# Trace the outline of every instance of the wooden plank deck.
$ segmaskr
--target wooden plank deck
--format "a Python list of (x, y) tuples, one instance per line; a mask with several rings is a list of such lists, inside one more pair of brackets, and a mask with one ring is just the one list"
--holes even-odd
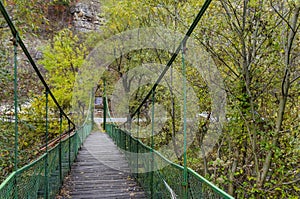
[[(83, 146), (79, 152), (76, 160), (72, 167), (70, 175), (64, 183), (63, 191), (68, 192), (69, 198), (80, 199), (91, 198), (112, 199), (119, 199), (123, 198), (130, 199), (135, 199), (146, 198), (146, 197), (143, 191), (132, 178), (129, 172), (129, 168), (124, 155), (120, 152), (108, 135), (104, 133), (97, 132), (91, 134), (86, 140)], [(64, 195), (59, 198), (66, 198)]]

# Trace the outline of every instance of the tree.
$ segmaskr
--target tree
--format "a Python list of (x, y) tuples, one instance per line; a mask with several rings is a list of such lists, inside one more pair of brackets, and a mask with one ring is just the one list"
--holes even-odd
[[(223, 176), (224, 180), (228, 180), (230, 194), (235, 194), (239, 197), (243, 197), (247, 194), (256, 198), (266, 194), (277, 197), (294, 196), (297, 191), (294, 185), (299, 180), (287, 175), (279, 175), (280, 171), (299, 173), (299, 169), (288, 166), (295, 163), (295, 148), (287, 144), (289, 139), (285, 129), (294, 128), (290, 125), (296, 121), (298, 116), (290, 115), (290, 111), (294, 109), (294, 105), (289, 103), (289, 98), (294, 99), (298, 95), (289, 92), (294, 86), (289, 82), (295, 82), (299, 76), (295, 67), (299, 55), (295, 53), (298, 49), (296, 44), (299, 24), (298, 20), (299, 12), (299, 7), (296, 3), (278, 2), (272, 1), (268, 2), (262, 1), (218, 1), (218, 6), (213, 6), (215, 15), (207, 17), (209, 21), (213, 20), (216, 23), (210, 24), (203, 22), (201, 32), (211, 37), (198, 38), (200, 42), (211, 52), (223, 73), (229, 98), (229, 109), (228, 116), (230, 120), (227, 126), (225, 134), (229, 134), (230, 139), (221, 139), (219, 150), (224, 151), (216, 157), (227, 162), (226, 166), (217, 165), (229, 173), (221, 173), (217, 176)], [(293, 135), (298, 134), (293, 130), (288, 132)], [(280, 161), (285, 156), (285, 162)], [(294, 182), (288, 184), (282, 181)], [(244, 190), (238, 188), (242, 186)]]
[(47, 70), (47, 77), (49, 85), (51, 85), (53, 93), (64, 110), (69, 110), (70, 106), (75, 79), (78, 72), (83, 63), (87, 52), (85, 46), (79, 40), (78, 36), (74, 35), (70, 30), (64, 29), (57, 34), (53, 39), (53, 44), (48, 44), (43, 50), (43, 59), (38, 62)]

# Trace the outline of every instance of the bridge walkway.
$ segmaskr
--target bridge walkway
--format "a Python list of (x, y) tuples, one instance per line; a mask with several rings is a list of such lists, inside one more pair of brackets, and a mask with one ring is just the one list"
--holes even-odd
[(146, 198), (142, 188), (136, 183), (132, 177), (126, 160), (124, 155), (113, 142), (107, 134), (99, 132), (94, 132), (86, 140), (83, 146), (79, 152), (77, 158), (72, 166), (70, 175), (65, 179), (63, 192), (73, 199), (96, 198), (106, 199), (107, 198), (117, 198), (119, 199), (124, 198), (141, 199)]

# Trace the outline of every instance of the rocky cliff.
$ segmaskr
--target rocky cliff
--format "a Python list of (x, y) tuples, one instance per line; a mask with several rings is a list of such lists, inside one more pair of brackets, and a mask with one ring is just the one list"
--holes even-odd
[(100, 27), (104, 25), (105, 21), (102, 14), (101, 13), (101, 5), (100, 0), (93, 0), (89, 1), (79, 1), (74, 5), (71, 6), (69, 11), (73, 17), (72, 21), (72, 25), (75, 31), (83, 32), (96, 31), (100, 31), (101, 29)]

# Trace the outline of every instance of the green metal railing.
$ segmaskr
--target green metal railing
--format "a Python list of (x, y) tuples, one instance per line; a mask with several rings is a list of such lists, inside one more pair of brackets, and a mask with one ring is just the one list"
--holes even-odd
[[(62, 184), (64, 178), (70, 170), (70, 164), (75, 160), (78, 150), (86, 138), (92, 130), (92, 123), (86, 123), (68, 138), (60, 140), (54, 147), (50, 149), (40, 157), (36, 160), (29, 164), (13, 172), (0, 186), (0, 193), (1, 199), (20, 198), (54, 198), (58, 192)], [(46, 171), (48, 171), (46, 176)]]
[[(185, 198), (185, 186), (182, 185), (182, 174), (184, 170), (184, 167), (174, 163), (167, 159), (158, 152), (147, 146), (137, 139), (131, 136), (129, 132), (124, 131), (113, 124), (106, 124), (106, 128), (107, 132), (116, 144), (119, 147), (124, 151), (129, 164), (130, 169), (134, 173), (137, 180), (145, 190), (146, 195), (150, 198)], [(187, 197), (190, 199), (233, 199), (233, 197), (223, 191), (191, 169), (187, 167)], [(144, 154), (146, 153), (151, 153), (153, 154), (152, 158), (144, 158), (147, 156), (140, 155), (138, 156), (134, 154)]]

